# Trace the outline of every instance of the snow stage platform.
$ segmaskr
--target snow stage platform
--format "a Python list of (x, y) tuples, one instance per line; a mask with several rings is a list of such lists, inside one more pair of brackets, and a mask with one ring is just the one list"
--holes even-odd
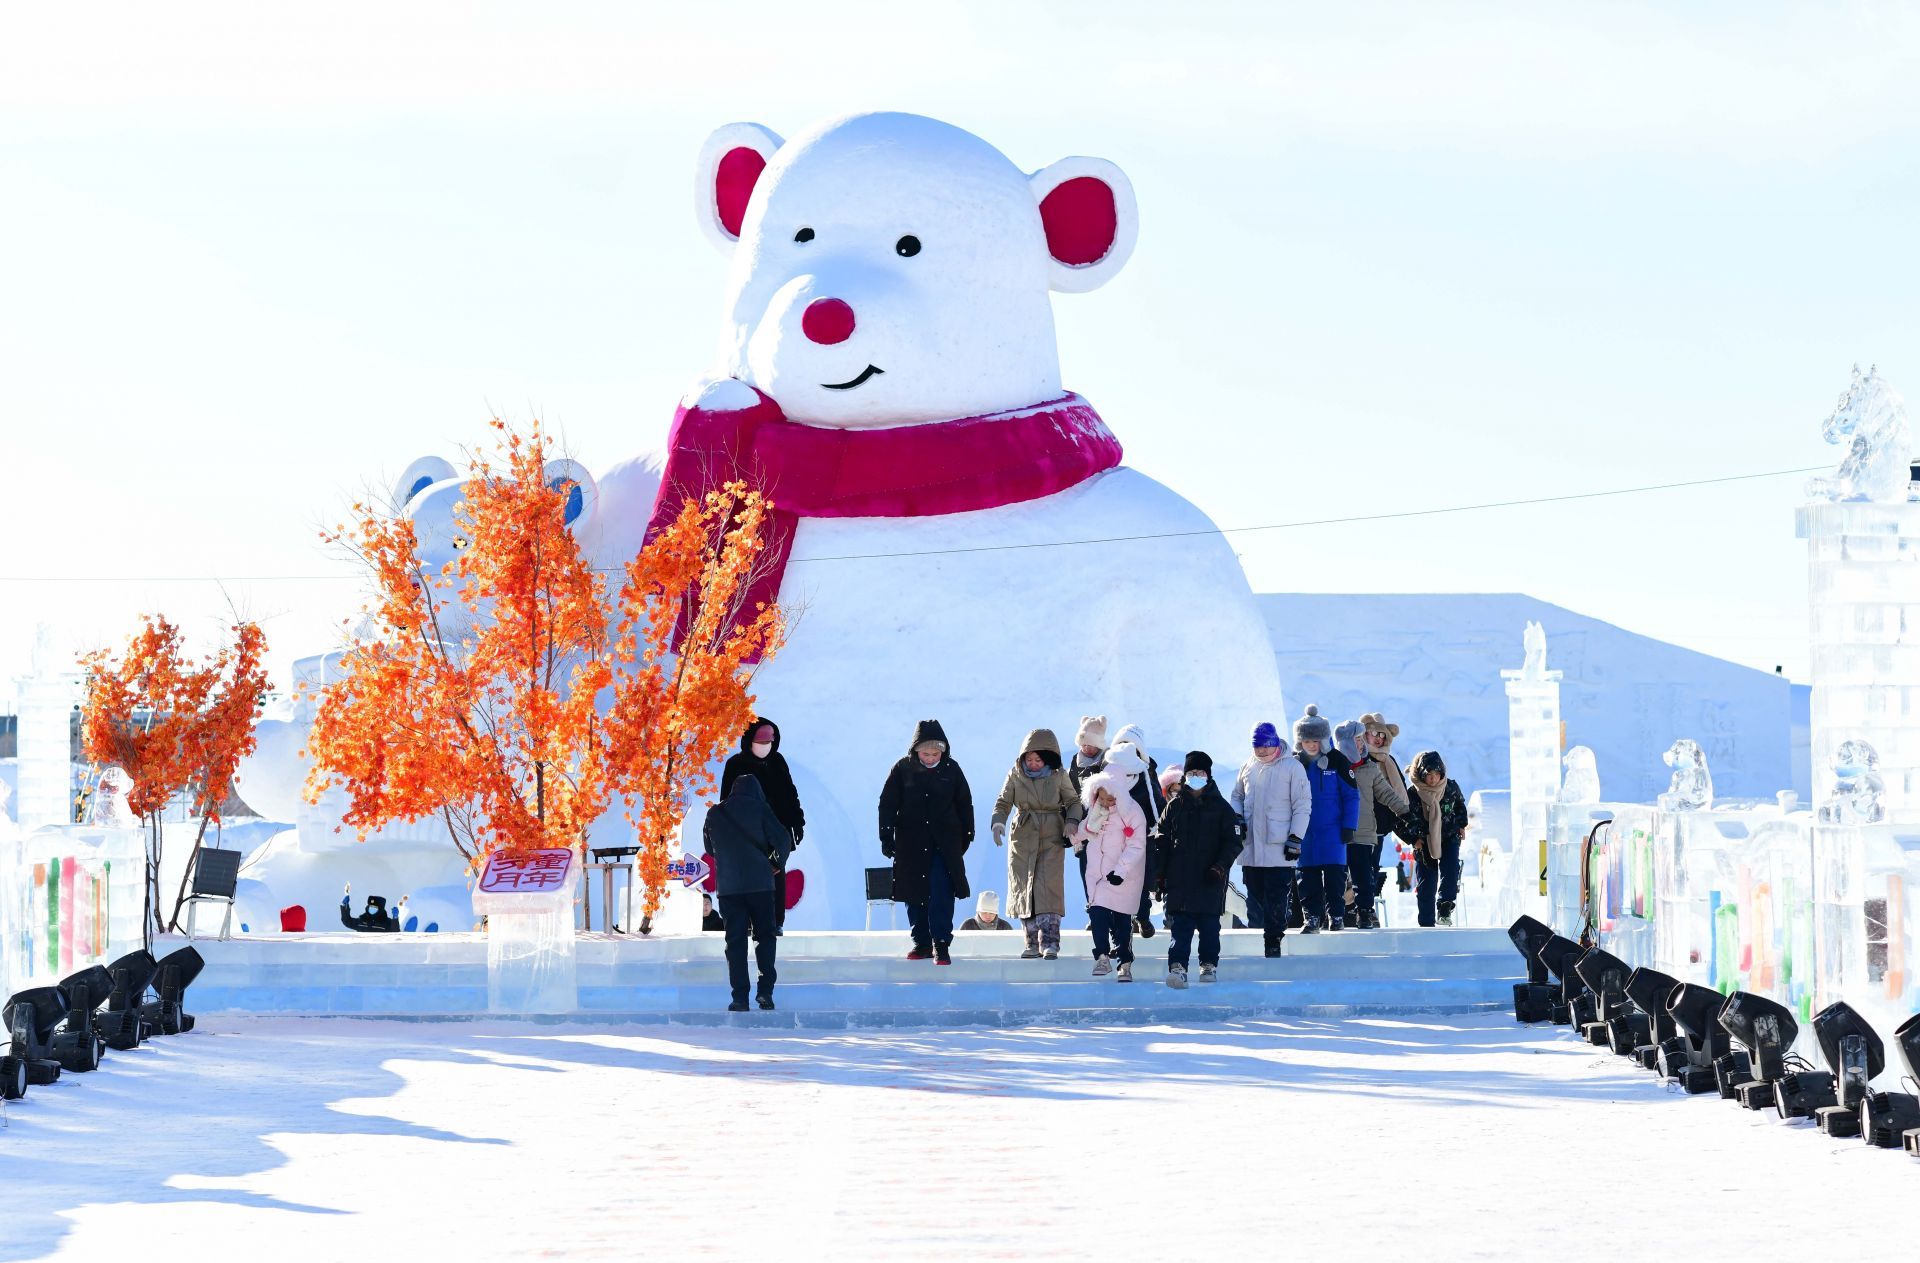
[[(1183, 1021), (1260, 1015), (1338, 1017), (1496, 1011), (1511, 1005), (1511, 984), (1521, 980), (1520, 960), (1500, 929), (1364, 929), (1286, 938), (1283, 958), (1265, 959), (1258, 931), (1224, 931), (1220, 982), (1174, 991), (1164, 985), (1167, 934), (1136, 942), (1136, 982), (1091, 977), (1090, 939), (1084, 932), (1063, 934), (1063, 955), (1056, 961), (1020, 959), (1021, 933), (967, 933), (956, 938), (952, 966), (905, 959), (909, 938), (902, 932), (789, 932), (781, 939), (775, 1012), (730, 1013), (723, 939), (718, 933), (653, 937), (583, 934), (575, 941), (579, 1010), (537, 1021), (716, 1023), (833, 1028), (880, 1026)], [(195, 940), (207, 966), (189, 992), (187, 1006), (194, 1013), (370, 1017), (425, 1020), (512, 1016), (488, 1012), (486, 942), (483, 934), (322, 934)]]

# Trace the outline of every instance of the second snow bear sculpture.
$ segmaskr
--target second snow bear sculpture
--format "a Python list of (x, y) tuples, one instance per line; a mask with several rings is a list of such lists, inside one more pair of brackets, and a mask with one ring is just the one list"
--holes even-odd
[[(1203, 513), (1169, 489), (1122, 464), (1121, 444), (1089, 403), (1061, 386), (1049, 293), (1093, 290), (1118, 274), (1134, 247), (1138, 216), (1128, 179), (1107, 160), (1069, 157), (1028, 175), (980, 138), (931, 118), (879, 112), (837, 119), (788, 141), (756, 124), (731, 124), (712, 134), (699, 159), (695, 207), (703, 230), (731, 259), (717, 369), (676, 414), (653, 522), (666, 520), (683, 500), (742, 473), (764, 487), (778, 508), (757, 599), (777, 599), (798, 613), (787, 645), (756, 680), (759, 710), (779, 721), (806, 810), (818, 898), (795, 910), (800, 924), (859, 925), (864, 907), (860, 869), (878, 861), (874, 807), (882, 778), (916, 719), (939, 718), (976, 786), (989, 786), (1018, 750), (1022, 733), (1099, 710), (1140, 726), (1158, 750), (1237, 752), (1252, 721), (1284, 714), (1271, 640), (1236, 557)], [(967, 860), (974, 885), (997, 888), (996, 855), (976, 848)], [(1153, 420), (1203, 436), (1203, 414)]]

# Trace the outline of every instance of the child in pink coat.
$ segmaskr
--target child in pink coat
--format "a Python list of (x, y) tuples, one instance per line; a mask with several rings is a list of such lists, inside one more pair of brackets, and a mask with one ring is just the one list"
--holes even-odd
[(1116, 762), (1111, 753), (1106, 768), (1082, 782), (1081, 793), (1086, 815), (1073, 836), (1076, 848), (1084, 847), (1096, 978), (1114, 973), (1117, 960), (1119, 982), (1132, 982), (1132, 920), (1139, 907), (1145, 880), (1148, 821), (1130, 792), (1135, 779), (1146, 770), (1129, 751), (1119, 748), (1123, 756)]

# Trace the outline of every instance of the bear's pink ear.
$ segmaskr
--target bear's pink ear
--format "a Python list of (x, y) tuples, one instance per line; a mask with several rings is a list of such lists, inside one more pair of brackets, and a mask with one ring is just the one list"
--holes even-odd
[(1130, 255), (1137, 239), (1138, 211), (1130, 181), (1116, 165), (1103, 159), (1069, 156), (1028, 177), (1039, 209), (1048, 247), (1050, 288), (1064, 292), (1084, 292), (1101, 286), (1122, 268)]
[(716, 129), (703, 145), (697, 164), (695, 194), (697, 219), (703, 232), (724, 252), (729, 253), (740, 238), (751, 197), (761, 173), (783, 143), (778, 135), (756, 123), (732, 123)]

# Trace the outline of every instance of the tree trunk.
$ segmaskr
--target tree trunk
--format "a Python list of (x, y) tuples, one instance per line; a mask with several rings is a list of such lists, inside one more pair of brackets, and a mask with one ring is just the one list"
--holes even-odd
[[(210, 815), (203, 815), (188, 863), (183, 873), (181, 882), (167, 927), (168, 933), (178, 929), (180, 913), (184, 903), (189, 880), (204, 838)], [(157, 863), (155, 869), (155, 881), (159, 880)]]

